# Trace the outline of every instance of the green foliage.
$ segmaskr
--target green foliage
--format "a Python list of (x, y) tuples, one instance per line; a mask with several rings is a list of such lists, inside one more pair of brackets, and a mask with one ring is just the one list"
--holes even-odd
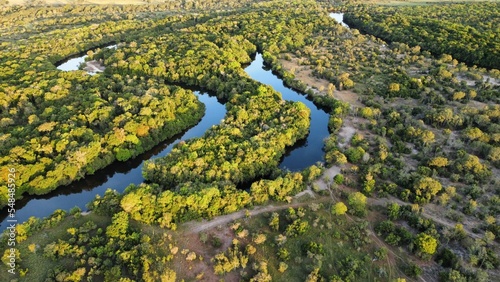
[(347, 212), (348, 208), (347, 207), (343, 202), (339, 202), (334, 205), (333, 204), (332, 210), (332, 214), (337, 215), (343, 215)]
[(343, 153), (336, 149), (334, 149), (332, 150), (327, 152), (325, 158), (326, 162), (331, 165), (332, 164), (342, 165), (346, 163), (347, 163), (347, 159), (345, 155)]
[(168, 190), (158, 193), (160, 187), (155, 184), (143, 184), (130, 190), (121, 200), (120, 205), (124, 211), (128, 213), (132, 219), (141, 221), (148, 224), (157, 223), (161, 226), (167, 228), (176, 229), (177, 223), (186, 220), (200, 218), (210, 218), (217, 215), (233, 212), (251, 204), (252, 199), (246, 191), (238, 190), (232, 185), (216, 185), (193, 183), (186, 183), (183, 187), (179, 187), (180, 191), (187, 191), (187, 194), (183, 194)]
[(269, 225), (274, 231), (278, 231), (279, 229), (279, 214), (275, 212), (274, 212), (271, 217), (269, 221)]
[(280, 248), (278, 251), (277, 255), (279, 259), (284, 260), (282, 261), (286, 261), (289, 260), (290, 256), (290, 253), (288, 249), (284, 248)]
[(253, 183), (250, 188), (251, 194), (255, 203), (260, 204), (265, 203), (269, 199), (271, 199), (279, 201), (283, 201), (287, 200), (289, 196), (295, 194), (300, 191), (304, 190), (305, 183), (303, 183), (303, 179), (302, 174), (298, 173), (288, 173), (283, 177), (279, 177), (274, 180), (267, 180), (263, 179)]
[(457, 255), (452, 251), (448, 248), (443, 248), (436, 256), (436, 261), (444, 267), (451, 268), (457, 268), (459, 263), (459, 259)]
[(361, 147), (357, 146), (359, 147), (350, 147), (350, 148), (346, 150), (345, 154), (347, 158), (348, 161), (352, 163), (358, 163), (361, 159), (365, 153), (365, 150)]
[(416, 264), (414, 263), (410, 263), (405, 269), (405, 273), (409, 276), (415, 278), (419, 277), (422, 273), (423, 272), (421, 268)]
[(360, 192), (355, 192), (351, 194), (350, 194), (348, 198), (348, 202), (350, 209), (351, 212), (355, 215), (360, 216), (364, 216), (366, 213), (366, 209), (367, 197), (363, 194)]
[(387, 258), (388, 251), (389, 250), (383, 247), (382, 247), (376, 251), (375, 250), (375, 254), (378, 260), (383, 260)]
[(387, 220), (381, 222), (376, 225), (375, 230), (377, 234), (381, 235), (388, 244), (392, 246), (408, 246), (408, 244), (412, 243), (414, 235), (404, 227), (396, 225), (391, 221)]
[(296, 219), (290, 224), (286, 227), (286, 231), (285, 234), (289, 237), (295, 237), (303, 234), (309, 229), (309, 225), (308, 221), (300, 219)]
[(363, 183), (363, 192), (369, 195), (372, 193), (375, 187), (375, 181), (372, 174), (369, 171), (365, 176), (365, 180)]
[(110, 238), (115, 238), (124, 239), (124, 237), (128, 233), (129, 221), (129, 214), (125, 212), (119, 212), (113, 216), (112, 224), (106, 228), (106, 235)]
[[(31, 93), (24, 91), (21, 85), (12, 86), (16, 94), (10, 99), (26, 99), (28, 104), (20, 106), (17, 119), (21, 122), (2, 128), (6, 132), (18, 132), (24, 136), (20, 140), (10, 134), (6, 137), (11, 140), (3, 148), (5, 155), (11, 155), (9, 162), (16, 167), (20, 175), (18, 179), (18, 197), (25, 192), (32, 194), (44, 194), (62, 185), (66, 185), (110, 164), (115, 160), (124, 161), (136, 156), (160, 142), (197, 122), (203, 113), (203, 108), (191, 91), (151, 81), (147, 84), (138, 79), (125, 82), (128, 78), (124, 75), (116, 75), (108, 77), (101, 76), (97, 79), (91, 76), (52, 71), (44, 77), (40, 77), (30, 85), (40, 93)], [(146, 108), (153, 110), (155, 115), (142, 116), (137, 113)], [(28, 117), (23, 115), (34, 114), (39, 117), (39, 121), (28, 124)], [(47, 98), (54, 92), (59, 93), (57, 99)], [(47, 112), (57, 108), (62, 109), (56, 114)], [(32, 103), (38, 103), (41, 108), (33, 108)], [(0, 185), (6, 185), (2, 178)], [(9, 79), (5, 83), (15, 83)], [(40, 160), (35, 163), (34, 158)]]
[(244, 253), (240, 251), (237, 244), (233, 244), (226, 252), (227, 253), (222, 253), (216, 254), (212, 260), (214, 264), (214, 272), (219, 275), (227, 273), (235, 269), (240, 268), (245, 268), (248, 258)]
[[(161, 4), (147, 7), (156, 13), (146, 13), (143, 7), (109, 7), (115, 17), (112, 22), (99, 13), (89, 14), (84, 8), (53, 7), (56, 14), (49, 17), (41, 10), (12, 24), (11, 19), (29, 12), (25, 9), (0, 19), (3, 24), (0, 84), (1, 112), (3, 164), (13, 157), (21, 168), (19, 193), (45, 193), (52, 184), (69, 183), (113, 162), (131, 158), (174, 133), (195, 124), (204, 111), (186, 85), (203, 88), (226, 100), (227, 116), (202, 137), (179, 143), (169, 156), (147, 163), (143, 171), (150, 184), (130, 185), (122, 196), (110, 190), (89, 204), (93, 217), (104, 215), (114, 220), (105, 224), (83, 223), (65, 225), (61, 236), (51, 236), (38, 252), (30, 237), (42, 228), (59, 225), (66, 219), (81, 222), (75, 209), (73, 218), (60, 211), (43, 222), (32, 220), (18, 227), (22, 264), (43, 252), (52, 264), (44, 275), (47, 280), (81, 280), (82, 274), (87, 280), (168, 281), (184, 279), (185, 273), (176, 274), (167, 263), (177, 252), (169, 252), (168, 243), (158, 238), (176, 229), (181, 222), (225, 214), (271, 200), (287, 201), (320, 173), (322, 168), (314, 166), (300, 173), (276, 173), (275, 168), (286, 148), (307, 134), (309, 113), (301, 104), (284, 102), (274, 90), (248, 79), (241, 66), (250, 61), (249, 55), (260, 49), (269, 65), (283, 77), (287, 85), (304, 90), (306, 86), (285, 70), (279, 59), (282, 54), (298, 58), (299, 63), (343, 90), (351, 87), (363, 105), (357, 113), (370, 121), (358, 124), (366, 138), (356, 135), (343, 155), (337, 146), (337, 133), (344, 121), (366, 120), (348, 116), (351, 107), (328, 96), (309, 96), (331, 112), (329, 127), (333, 133), (325, 142), (325, 158), (328, 164), (358, 163), (362, 183), (358, 187), (368, 194), (374, 191), (375, 181), (386, 192), (420, 203), (431, 201), (442, 189), (439, 181), (462, 181), (470, 184), (455, 183), (458, 193), (448, 199), (450, 206), (479, 217), (498, 214), (498, 197), (488, 195), (495, 184), (489, 165), (498, 165), (498, 105), (483, 106), (470, 99), (496, 104), (498, 88), (483, 81), (484, 70), (470, 69), (447, 55), (436, 61), (418, 48), (396, 43), (384, 47), (378, 39), (336, 26), (315, 3), (284, 3), (278, 2), (253, 3), (248, 9), (178, 16)], [(340, 202), (330, 209), (315, 208), (314, 213), (302, 208), (255, 221), (253, 216), (244, 221), (252, 226), (256, 241), (241, 247), (236, 244), (212, 261), (220, 274), (246, 267), (250, 254), (255, 266), (242, 270), (242, 279), (251, 281), (325, 279), (336, 281), (391, 280), (402, 273), (390, 269), (384, 272), (382, 259), (386, 256), (384, 250), (370, 251), (367, 223), (352, 222), (349, 217), (331, 217), (346, 213), (347, 206)], [(437, 252), (439, 230), (433, 222), (409, 207), (393, 204), (386, 207), (389, 218), (398, 222), (382, 221), (374, 229), (390, 245), (414, 250), (426, 258)], [(91, 51), (89, 55), (107, 65), (105, 73), (90, 77), (81, 72), (65, 73), (54, 70), (53, 62), (111, 41), (125, 42), (118, 50)], [(465, 264), (488, 270), (499, 266), (493, 235), (499, 236), (498, 224), (488, 220), (486, 237), (468, 247)], [(349, 212), (358, 215), (366, 214), (366, 197), (357, 191), (348, 197)], [(60, 25), (44, 26), (43, 21), (53, 21), (61, 11), (68, 12), (67, 30), (58, 30)], [(217, 249), (223, 245), (222, 236), (204, 237)], [(437, 258), (457, 269), (453, 256), (447, 253)], [(203, 6), (200, 2), (181, 1), (172, 7)], [(418, 276), (422, 270), (411, 264), (407, 275)], [(237, 189), (236, 185), (251, 182), (249, 192)], [(399, 22), (405, 15), (391, 14), (391, 21)], [(344, 178), (339, 174), (333, 181), (340, 185)], [(493, 70), (487, 74), (493, 79), (499, 75)], [(463, 78), (473, 80), (477, 85), (466, 84)], [(150, 238), (140, 235), (156, 230)], [(241, 236), (242, 245), (250, 240)], [(350, 182), (359, 175), (349, 175)], [(477, 277), (467, 273), (471, 281)], [(25, 29), (27, 34), (14, 33)]]
[[(499, 60), (495, 59), (500, 56), (498, 45), (499, 31), (494, 27), (500, 25), (499, 3), (486, 2), (482, 3), (453, 4), (445, 5), (428, 5), (400, 7), (378, 6), (366, 6), (353, 12), (347, 13), (343, 19), (351, 26), (389, 41), (405, 42), (410, 45), (419, 46), (436, 54), (450, 54), (462, 61), (490, 68), (500, 68)], [(448, 62), (453, 59), (448, 55), (442, 58)]]
[(447, 282), (466, 282), (467, 280), (466, 276), (462, 275), (459, 270), (451, 269), (449, 272), (443, 273), (440, 276), (440, 281)]
[(477, 156), (469, 154), (462, 150), (457, 152), (457, 158), (453, 165), (454, 170), (462, 175), (462, 179), (467, 179), (468, 174), (472, 178), (474, 182), (484, 183), (491, 175), (491, 170), (484, 164), (480, 160)]
[(340, 274), (346, 281), (355, 280), (357, 276), (358, 277), (364, 275), (365, 271), (366, 271), (362, 265), (365, 263), (361, 260), (350, 256), (346, 257), (341, 263), (343, 267), (343, 270), (341, 270)]
[(305, 169), (303, 174), (306, 179), (308, 183), (311, 183), (312, 181), (317, 179), (321, 175), (323, 171), (322, 167), (319, 167), (315, 165), (313, 165)]
[(428, 203), (437, 193), (441, 191), (442, 187), (441, 183), (440, 182), (429, 177), (422, 177), (415, 182), (414, 186), (415, 198), (415, 202), (420, 203)]
[(399, 204), (395, 203), (388, 203), (387, 206), (387, 213), (390, 220), (396, 220), (399, 218), (400, 214), (400, 208)]
[(288, 268), (288, 265), (284, 262), (280, 262), (279, 265), (278, 271), (281, 273), (285, 272)]
[(344, 183), (344, 176), (342, 174), (339, 174), (335, 175), (333, 179), (336, 184), (340, 185)]
[[(92, 214), (76, 219), (71, 216), (67, 216), (55, 225), (48, 225), (40, 227), (42, 232), (29, 238), (26, 245), (33, 246), (35, 251), (27, 250), (24, 243), (18, 245), (20, 251), (29, 256), (26, 262), (32, 270), (24, 274), (26, 279), (30, 281), (37, 280), (41, 277), (51, 280), (80, 281), (86, 276), (94, 279), (105, 277), (116, 280), (127, 277), (137, 280), (150, 278), (154, 281), (160, 281), (160, 273), (167, 269), (162, 262), (162, 252), (153, 251), (153, 245), (164, 245), (164, 241), (160, 242), (158, 237), (153, 240), (148, 235), (140, 236), (136, 224), (131, 224), (126, 213), (122, 212), (115, 215), (110, 223), (105, 217)], [(36, 269), (36, 265), (47, 269)], [(149, 265), (156, 270), (151, 272)], [(18, 262), (24, 264), (23, 259)], [(147, 233), (151, 231), (142, 231)]]
[(437, 248), (438, 244), (438, 240), (432, 236), (425, 233), (419, 233), (415, 239), (415, 244), (420, 255), (424, 258), (428, 258), (436, 253)]

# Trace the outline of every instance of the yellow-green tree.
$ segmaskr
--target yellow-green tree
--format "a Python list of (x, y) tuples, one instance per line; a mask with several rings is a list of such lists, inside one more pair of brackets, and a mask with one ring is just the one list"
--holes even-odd
[(348, 202), (349, 206), (354, 214), (358, 216), (364, 216), (366, 212), (366, 208), (367, 198), (365, 195), (360, 192), (356, 192), (351, 194), (350, 194), (348, 198)]
[(448, 165), (448, 159), (444, 157), (435, 157), (430, 160), (428, 164), (431, 167), (444, 167)]
[(420, 203), (428, 203), (442, 188), (442, 186), (440, 182), (430, 177), (422, 177), (414, 184), (415, 202)]
[(337, 215), (344, 215), (346, 213), (348, 209), (346, 205), (342, 202), (337, 202), (332, 208), (332, 214)]
[(429, 258), (436, 253), (437, 248), (438, 244), (438, 240), (432, 236), (425, 233), (420, 233), (416, 238), (415, 240), (415, 244), (417, 248), (417, 250), (420, 256), (427, 259)]

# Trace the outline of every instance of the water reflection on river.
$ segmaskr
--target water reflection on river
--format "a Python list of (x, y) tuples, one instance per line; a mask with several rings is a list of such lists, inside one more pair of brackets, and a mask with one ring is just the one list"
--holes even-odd
[[(216, 97), (210, 96), (206, 93), (194, 91), (200, 101), (205, 104), (206, 109), (206, 113), (197, 125), (163, 142), (156, 146), (151, 150), (140, 155), (134, 159), (126, 162), (117, 162), (97, 172), (67, 186), (58, 189), (48, 194), (39, 196), (25, 196), (25, 199), (16, 201), (16, 218), (19, 223), (26, 221), (30, 216), (44, 217), (48, 216), (58, 209), (68, 210), (76, 206), (84, 210), (87, 203), (94, 199), (97, 194), (103, 195), (108, 188), (111, 188), (121, 192), (130, 184), (138, 184), (144, 181), (142, 174), (142, 169), (144, 161), (149, 159), (161, 157), (166, 155), (170, 152), (174, 145), (183, 140), (201, 136), (212, 126), (220, 123), (226, 113), (226, 109), (224, 105), (218, 101)], [(83, 57), (71, 59), (71, 70), (69, 64), (63, 63), (58, 68), (65, 64), (65, 71), (73, 70), (77, 70), (80, 63), (84, 61)], [(3, 231), (8, 225), (6, 221), (7, 212), (5, 208), (1, 213), (2, 219), (0, 230)]]
[[(128, 162), (117, 162), (104, 169), (98, 171), (93, 175), (89, 175), (81, 180), (60, 188), (48, 194), (39, 196), (27, 196), (22, 200), (16, 202), (16, 219), (20, 222), (25, 222), (30, 216), (44, 217), (48, 216), (58, 209), (68, 210), (76, 206), (85, 211), (85, 204), (94, 199), (97, 194), (103, 195), (109, 187), (121, 192), (130, 184), (138, 184), (144, 181), (141, 173), (144, 161), (153, 158), (165, 156), (170, 152), (174, 145), (183, 140), (201, 136), (212, 126), (220, 123), (226, 113), (225, 106), (214, 97), (195, 91), (198, 98), (206, 107), (206, 113), (198, 124), (182, 133), (158, 145), (151, 150)], [(300, 140), (296, 145), (288, 149), (280, 164), (280, 168), (298, 171), (318, 162), (322, 162), (324, 157), (323, 146), (323, 139), (328, 136), (328, 114), (316, 106), (303, 95), (291, 89), (284, 86), (283, 81), (273, 74), (271, 70), (265, 68), (261, 54), (257, 54), (255, 59), (245, 70), (253, 79), (272, 86), (276, 90), (282, 93), (282, 99), (302, 102), (311, 109), (311, 125), (309, 134), (304, 140)], [(66, 71), (77, 70), (87, 55), (71, 59), (59, 65), (58, 69)], [(0, 230), (4, 230), (8, 225), (5, 219), (8, 212), (4, 209)]]
[(271, 85), (273, 88), (281, 93), (284, 100), (300, 102), (304, 103), (311, 111), (310, 131), (306, 139), (299, 142), (287, 152), (280, 164), (280, 168), (284, 169), (288, 169), (292, 171), (298, 171), (303, 169), (318, 162), (323, 162), (324, 158), (323, 144), (323, 140), (329, 135), (328, 128), (329, 115), (323, 110), (317, 107), (313, 102), (309, 100), (303, 95), (285, 86), (282, 80), (272, 73), (272, 71), (264, 66), (262, 55), (258, 53), (255, 59), (245, 70), (253, 79), (265, 84)]

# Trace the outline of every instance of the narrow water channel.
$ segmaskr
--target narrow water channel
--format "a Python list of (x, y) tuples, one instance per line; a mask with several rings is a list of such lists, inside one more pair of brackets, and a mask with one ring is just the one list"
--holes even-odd
[(323, 141), (329, 135), (328, 128), (329, 115), (323, 110), (317, 107), (314, 103), (298, 92), (285, 86), (282, 80), (269, 69), (265, 65), (261, 54), (257, 53), (255, 59), (245, 70), (251, 78), (265, 84), (269, 85), (282, 94), (282, 98), (286, 100), (304, 103), (311, 111), (310, 131), (305, 140), (302, 140), (288, 150), (280, 164), (280, 168), (292, 171), (298, 171), (316, 163), (324, 161)]

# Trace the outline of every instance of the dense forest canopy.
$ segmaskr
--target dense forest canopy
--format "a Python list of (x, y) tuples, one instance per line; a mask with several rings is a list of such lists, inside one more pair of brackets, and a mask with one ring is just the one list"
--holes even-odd
[[(2, 72), (1, 94), (2, 108), (1, 112), (2, 132), (2, 167), (6, 168), (7, 164), (16, 166), (19, 173), (17, 197), (25, 193), (42, 194), (80, 178), (110, 164), (115, 160), (124, 161), (141, 153), (167, 138), (196, 123), (203, 114), (204, 107), (196, 99), (192, 92), (178, 87), (165, 85), (159, 81), (141, 77), (116, 74), (107, 76), (91, 76), (82, 71), (64, 72), (55, 69), (54, 63), (67, 56), (104, 43), (124, 39), (123, 34), (131, 35), (127, 31), (152, 26), (140, 21), (125, 21), (120, 23), (106, 22), (94, 28), (84, 27), (36, 35), (23, 42), (9, 42), (4, 44), (7, 51), (1, 52)], [(1, 204), (5, 205), (7, 192), (3, 182)], [(164, 22), (183, 25), (182, 21), (168, 19)], [(75, 46), (74, 41), (82, 43)], [(109, 34), (104, 40), (103, 34)]]
[[(76, 208), (68, 212), (59, 210), (44, 220), (33, 218), (16, 226), (16, 259), (19, 271), (12, 277), (5, 271), (9, 261), (8, 236), (1, 237), (2, 262), (0, 280), (41, 281), (175, 281), (184, 280), (268, 281), (280, 279), (294, 281), (411, 281), (419, 279), (446, 281), (494, 281), (499, 279), (500, 197), (500, 96), (499, 69), (460, 57), (460, 48), (471, 48), (471, 42), (488, 48), (497, 44), (493, 36), (455, 43), (452, 36), (435, 41), (413, 36), (416, 26), (435, 37), (431, 18), (439, 14), (447, 20), (439, 23), (459, 32), (475, 29), (494, 36), (496, 27), (464, 15), (466, 4), (446, 6), (406, 8), (346, 5), (348, 23), (377, 29), (347, 29), (328, 17), (329, 1), (254, 1), (233, 2), (171, 1), (170, 5), (112, 6), (4, 7), (2, 23), (6, 36), (1, 38), (0, 69), (2, 170), (14, 165), (19, 172), (18, 198), (24, 193), (41, 194), (85, 176), (115, 161), (131, 159), (165, 138), (196, 123), (205, 111), (189, 87), (207, 90), (226, 102), (227, 116), (202, 136), (178, 144), (169, 155), (146, 163), (142, 172), (147, 182), (129, 186), (122, 194), (111, 189), (88, 204), (90, 215)], [(310, 110), (303, 103), (283, 101), (280, 93), (249, 78), (243, 69), (257, 50), (287, 85), (306, 93), (311, 100), (328, 111), (330, 136), (324, 140), (325, 162), (294, 173), (277, 169), (278, 161), (289, 147), (308, 134)], [(56, 62), (88, 50), (89, 58), (101, 62), (107, 69), (92, 77), (83, 71), (61, 72), (55, 68)], [(498, 13), (498, 5), (489, 3), (470, 7), (493, 17)], [(498, 63), (498, 52), (475, 58)], [(7, 204), (7, 180), (2, 178), (2, 199)], [(99, 49), (108, 43), (120, 43), (117, 49)], [(398, 38), (383, 36), (387, 25)], [(424, 42), (442, 42), (439, 46), (423, 46)], [(459, 14), (469, 20), (456, 23)], [(479, 47), (470, 54), (485, 54)], [(431, 15), (427, 21), (419, 17), (425, 13)], [(465, 64), (485, 65), (489, 70)]]
[(418, 45), (436, 55), (449, 54), (455, 58), (472, 65), (476, 65), (488, 68), (500, 68), (500, 7), (500, 2), (486, 2), (483, 3), (445, 4), (422, 6), (395, 7), (385, 6), (361, 6), (348, 12), (345, 16), (346, 22), (350, 25), (368, 33), (389, 41), (403, 42), (409, 45)]

